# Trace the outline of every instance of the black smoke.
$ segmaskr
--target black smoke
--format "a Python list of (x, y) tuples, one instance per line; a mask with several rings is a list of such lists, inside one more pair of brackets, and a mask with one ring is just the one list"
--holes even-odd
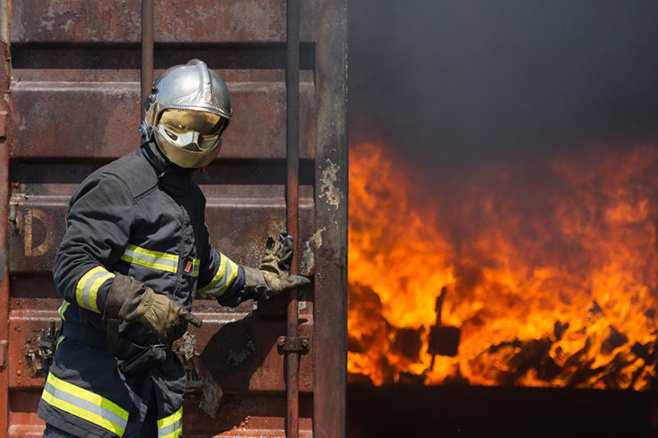
[(423, 168), (430, 166), (444, 173), (478, 163), (529, 157), (541, 157), (585, 147), (655, 143), (658, 139), (658, 2), (649, 0), (350, 0), (350, 143), (370, 140), (383, 141), (393, 147), (400, 159)]

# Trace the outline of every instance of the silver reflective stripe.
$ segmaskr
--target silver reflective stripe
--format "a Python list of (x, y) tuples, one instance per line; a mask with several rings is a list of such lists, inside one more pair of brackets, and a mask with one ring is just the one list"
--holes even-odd
[(182, 407), (173, 414), (160, 420), (159, 419), (157, 423), (158, 429), (158, 438), (173, 438), (182, 436)]
[(84, 305), (82, 306), (90, 310), (92, 307), (90, 297), (96, 281), (102, 278), (108, 278), (107, 271), (103, 271), (99, 270), (99, 271), (93, 274), (85, 283), (82, 292), (82, 298)]
[(76, 302), (82, 307), (86, 309), (91, 310), (97, 313), (101, 313), (98, 308), (97, 303), (97, 295), (100, 288), (107, 280), (114, 278), (115, 275), (109, 272), (101, 266), (97, 266), (88, 271), (81, 277), (76, 286)]
[(182, 417), (174, 423), (165, 427), (158, 429), (158, 437), (161, 438), (177, 436), (175, 432), (179, 432), (179, 435), (182, 434)]
[[(43, 400), (55, 407), (97, 425), (118, 435), (122, 436), (127, 424), (128, 413), (110, 401), (88, 391), (66, 382), (60, 380), (50, 374), (46, 383), (42, 397)], [(70, 392), (65, 389), (70, 387)]]

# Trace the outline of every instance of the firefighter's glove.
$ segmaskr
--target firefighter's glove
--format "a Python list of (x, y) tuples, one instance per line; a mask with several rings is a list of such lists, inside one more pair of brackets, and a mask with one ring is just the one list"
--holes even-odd
[(283, 292), (308, 285), (311, 281), (304, 276), (294, 275), (290, 275), (286, 272), (281, 273), (280, 275), (254, 268), (243, 266), (245, 274), (245, 285), (244, 289), (247, 299), (253, 299), (261, 301), (269, 299)]
[(138, 321), (159, 336), (164, 342), (169, 343), (182, 336), (183, 332), (181, 318), (198, 327), (202, 321), (164, 295), (158, 294), (144, 284), (128, 276), (122, 275), (117, 273), (111, 286), (107, 296), (104, 314), (105, 319), (119, 319), (127, 321)]
[(266, 252), (258, 269), (247, 267), (243, 267), (245, 272), (245, 292), (248, 297), (258, 300), (266, 300), (283, 292), (308, 285), (311, 281), (303, 276), (293, 275), (289, 275), (289, 272), (293, 254), (293, 237), (281, 231), (276, 241), (270, 235), (268, 238)]

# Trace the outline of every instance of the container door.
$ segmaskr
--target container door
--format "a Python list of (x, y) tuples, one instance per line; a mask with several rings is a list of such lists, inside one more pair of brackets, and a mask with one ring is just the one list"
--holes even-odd
[[(48, 342), (60, 324), (57, 310), (62, 302), (54, 290), (51, 267), (64, 231), (68, 200), (81, 181), (95, 169), (139, 147), (141, 44), (141, 3), (137, 0), (118, 2), (25, 0), (2, 11), (0, 86), (5, 99), (0, 102), (0, 141), (4, 145), (0, 168), (9, 182), (0, 192), (8, 208), (0, 251), (7, 263), (0, 285), (0, 318), (6, 315), (9, 324), (0, 328), (0, 404), (8, 408), (0, 417), (0, 428), (13, 437), (40, 436), (45, 425), (35, 414), (44, 382), (44, 366), (48, 359)], [(220, 2), (171, 0), (154, 4), (154, 78), (167, 68), (199, 57), (224, 78), (230, 88), (234, 114), (219, 158), (195, 177), (207, 198), (206, 218), (214, 246), (239, 263), (256, 267), (264, 252), (267, 236), (286, 228), (286, 1), (232, 0)], [(299, 336), (310, 340), (299, 358), (299, 436), (344, 436), (347, 188), (345, 0), (312, 0), (301, 5), (299, 171), (299, 233), (296, 246), (300, 272), (313, 278), (313, 286), (299, 293)], [(247, 302), (235, 309), (221, 307), (213, 300), (198, 296), (192, 310), (205, 321), (174, 345), (186, 367), (188, 384), (184, 412), (184, 436), (286, 436), (285, 344), (278, 339), (286, 334), (286, 296), (264, 303)]]

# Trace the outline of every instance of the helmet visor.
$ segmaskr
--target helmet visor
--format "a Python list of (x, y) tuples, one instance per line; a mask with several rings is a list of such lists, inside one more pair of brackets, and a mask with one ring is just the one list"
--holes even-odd
[(167, 130), (177, 134), (184, 134), (190, 131), (196, 132), (204, 139), (221, 136), (227, 124), (228, 120), (225, 118), (213, 113), (201, 111), (178, 109), (168, 109), (162, 113), (159, 123), (163, 125)]

